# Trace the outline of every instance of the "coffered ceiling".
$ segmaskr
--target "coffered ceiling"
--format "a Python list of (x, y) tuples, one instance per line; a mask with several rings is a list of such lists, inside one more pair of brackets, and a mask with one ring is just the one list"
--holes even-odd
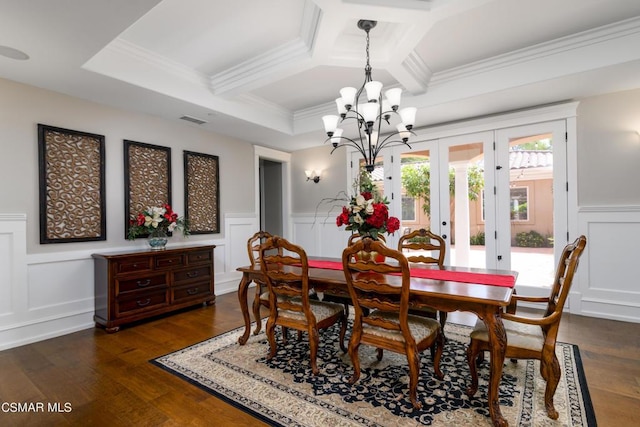
[(334, 100), (342, 86), (360, 86), (364, 80), (365, 33), (357, 28), (359, 18), (379, 21), (371, 33), (370, 55), (374, 78), (386, 86), (403, 88), (402, 106), (418, 106), (417, 127), (621, 90), (640, 88), (640, 1), (632, 0), (137, 0), (0, 0), (0, 45), (26, 52), (28, 61), (0, 56), (0, 77), (10, 79), (116, 107), (142, 112), (178, 121), (184, 115), (206, 123), (184, 123), (289, 152), (324, 143), (321, 115), (336, 113)]

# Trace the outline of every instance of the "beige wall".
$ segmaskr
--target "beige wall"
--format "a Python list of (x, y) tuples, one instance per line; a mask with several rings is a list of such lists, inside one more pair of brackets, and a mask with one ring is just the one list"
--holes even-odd
[[(0, 213), (27, 213), (27, 249), (28, 253), (81, 250), (126, 245), (124, 237), (124, 204), (123, 139), (171, 147), (172, 163), (172, 200), (175, 210), (184, 215), (183, 150), (187, 150), (220, 156), (220, 190), (221, 230), (224, 230), (223, 218), (225, 213), (254, 214), (254, 166), (253, 145), (243, 141), (201, 130), (192, 125), (173, 122), (147, 115), (128, 112), (6, 80), (0, 79), (0, 137), (2, 182), (0, 186)], [(107, 241), (40, 245), (39, 240), (38, 169), (37, 127), (39, 123), (63, 128), (105, 135), (107, 228)], [(217, 234), (188, 237), (193, 243), (223, 236)], [(237, 188), (249, 189), (238, 193)], [(182, 239), (179, 235), (172, 239)]]

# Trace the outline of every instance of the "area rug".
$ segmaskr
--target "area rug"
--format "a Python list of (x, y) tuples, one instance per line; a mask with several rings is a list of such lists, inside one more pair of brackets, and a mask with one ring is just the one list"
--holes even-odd
[[(487, 405), (488, 360), (479, 366), (480, 383), (478, 393), (471, 399), (464, 393), (470, 378), (465, 351), (469, 340), (470, 327), (448, 323), (445, 330), (447, 339), (441, 362), (444, 380), (435, 377), (429, 351), (422, 353), (418, 398), (424, 408), (415, 411), (408, 398), (408, 370), (405, 356), (386, 351), (381, 361), (376, 361), (376, 349), (363, 345), (360, 349), (362, 371), (359, 381), (351, 387), (347, 381), (352, 372), (350, 358), (337, 347), (338, 327), (333, 327), (322, 332), (318, 361), (320, 375), (312, 376), (308, 359), (309, 346), (305, 338), (298, 342), (295, 331), (290, 331), (287, 343), (283, 344), (278, 327), (278, 354), (270, 361), (265, 360), (269, 347), (264, 333), (254, 336), (242, 347), (236, 342), (244, 329), (237, 329), (155, 359), (151, 362), (245, 411), (268, 424), (278, 426), (457, 426), (491, 426)], [(562, 367), (562, 378), (555, 395), (554, 404), (560, 415), (558, 421), (549, 419), (544, 408), (544, 381), (540, 378), (538, 361), (505, 362), (500, 389), (501, 411), (511, 426), (597, 426), (583, 371), (578, 346), (558, 342), (557, 355)]]

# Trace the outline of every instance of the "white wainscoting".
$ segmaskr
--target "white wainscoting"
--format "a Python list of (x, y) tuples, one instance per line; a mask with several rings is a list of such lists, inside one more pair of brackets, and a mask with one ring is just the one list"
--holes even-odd
[[(94, 271), (92, 253), (128, 250), (131, 246), (105, 249), (41, 254), (26, 254), (26, 232), (27, 220), (25, 214), (0, 214), (0, 350), (14, 347), (94, 327)], [(214, 254), (216, 295), (236, 291), (241, 275), (234, 270), (239, 266), (247, 264), (246, 241), (258, 228), (256, 217), (236, 215), (224, 218), (224, 239), (198, 240), (197, 242), (217, 245)], [(188, 241), (181, 244), (189, 245)]]
[(337, 227), (335, 221), (336, 214), (329, 217), (323, 216), (316, 216), (312, 214), (298, 214), (292, 216), (292, 241), (304, 248), (308, 255), (312, 256), (316, 256), (340, 258), (351, 233), (350, 231), (345, 231), (343, 227)]
[(596, 206), (594, 207), (581, 207), (578, 211), (578, 231), (587, 237), (587, 246), (581, 258), (576, 282), (573, 286), (569, 304), (571, 312), (587, 316), (640, 323), (640, 250), (638, 246), (640, 239), (640, 206)]

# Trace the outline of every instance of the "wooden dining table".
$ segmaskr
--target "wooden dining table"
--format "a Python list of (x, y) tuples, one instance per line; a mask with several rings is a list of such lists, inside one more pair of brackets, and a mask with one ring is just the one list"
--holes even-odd
[[(463, 311), (475, 313), (485, 324), (489, 333), (490, 353), (490, 368), (488, 394), (489, 412), (494, 425), (502, 427), (509, 425), (501, 413), (499, 402), (499, 388), (505, 356), (507, 340), (501, 314), (509, 304), (514, 288), (517, 272), (502, 270), (455, 267), (446, 267), (442, 269), (425, 265), (411, 264), (410, 298), (412, 307), (427, 307), (444, 312)], [(317, 291), (335, 295), (348, 296), (347, 284), (340, 259), (309, 257), (309, 284)], [(243, 274), (238, 289), (238, 297), (245, 324), (244, 334), (238, 339), (239, 345), (245, 345), (250, 335), (251, 323), (247, 299), (249, 286), (252, 281), (263, 278), (259, 267), (244, 266), (236, 269)], [(387, 283), (401, 285), (401, 277), (397, 276), (387, 275)]]

